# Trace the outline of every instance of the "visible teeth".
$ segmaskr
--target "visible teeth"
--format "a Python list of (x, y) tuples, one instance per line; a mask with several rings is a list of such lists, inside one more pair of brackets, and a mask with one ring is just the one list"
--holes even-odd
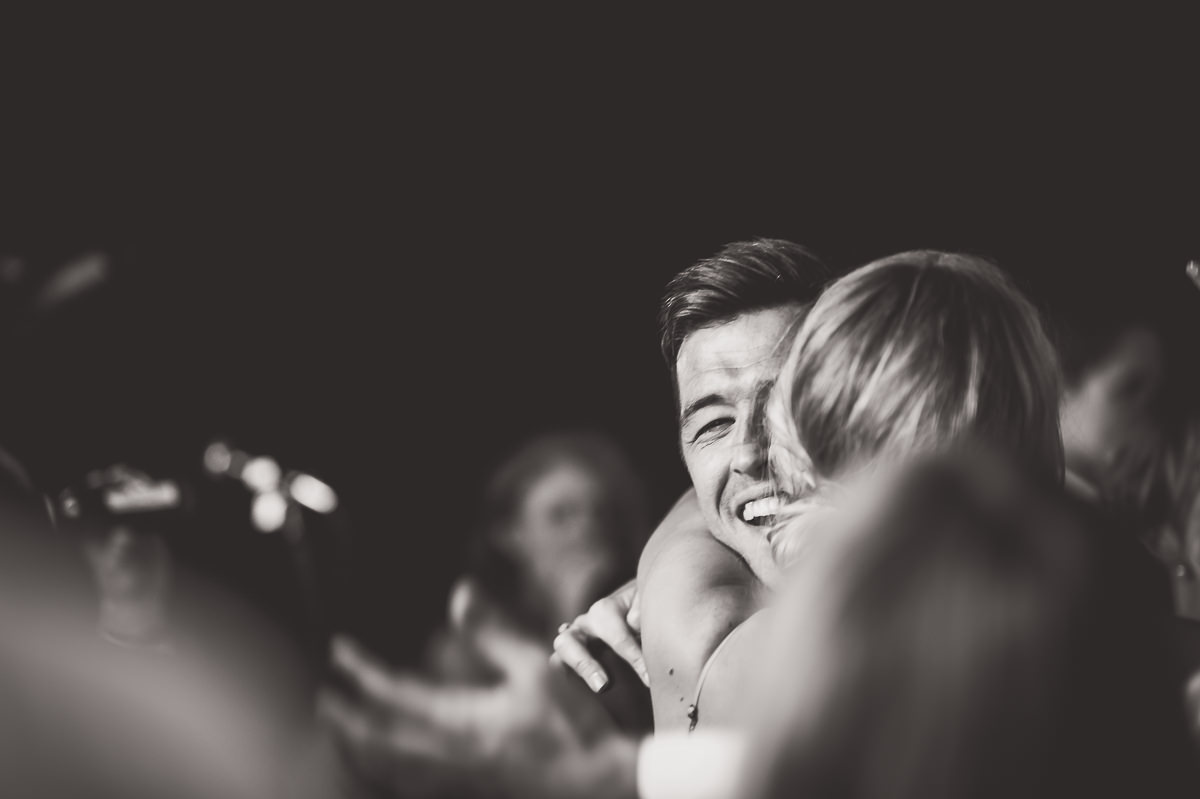
[(772, 496), (749, 502), (743, 507), (742, 516), (743, 520), (749, 522), (757, 518), (776, 515), (782, 506), (781, 498)]

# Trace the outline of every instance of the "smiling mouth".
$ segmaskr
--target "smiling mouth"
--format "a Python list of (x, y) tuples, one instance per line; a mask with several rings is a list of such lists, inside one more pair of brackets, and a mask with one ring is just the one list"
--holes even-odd
[(747, 502), (740, 507), (737, 514), (738, 518), (745, 523), (753, 526), (766, 527), (773, 525), (777, 515), (783, 504), (782, 498), (778, 496), (769, 496)]

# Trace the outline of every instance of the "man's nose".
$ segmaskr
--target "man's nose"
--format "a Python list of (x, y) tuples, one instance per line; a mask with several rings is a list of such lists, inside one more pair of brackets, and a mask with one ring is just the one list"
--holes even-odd
[(768, 441), (766, 419), (766, 410), (771, 391), (771, 383), (765, 382), (756, 388), (750, 411), (739, 424), (740, 429), (732, 461), (732, 469), (736, 472), (757, 479), (764, 476), (767, 466)]
[(756, 479), (762, 477), (765, 472), (767, 447), (761, 426), (755, 424), (745, 426), (734, 450), (731, 466), (733, 471)]

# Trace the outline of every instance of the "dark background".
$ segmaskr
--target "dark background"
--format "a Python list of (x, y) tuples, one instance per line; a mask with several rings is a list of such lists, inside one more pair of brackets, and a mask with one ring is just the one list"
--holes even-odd
[[(8, 65), (0, 248), (45, 263), (95, 246), (115, 253), (118, 279), (101, 297), (41, 337), (8, 389), (7, 436), (48, 482), (120, 457), (169, 469), (193, 461), (214, 433), (325, 477), (339, 489), (357, 534), (351, 627), (394, 656), (407, 657), (438, 617), (488, 470), (520, 441), (540, 430), (582, 425), (610, 432), (640, 464), (658, 514), (686, 484), (676, 453), (669, 383), (656, 346), (655, 306), (668, 277), (729, 241), (766, 234), (801, 241), (843, 268), (907, 247), (967, 249), (995, 256), (1025, 279), (1075, 286), (1083, 303), (1094, 275), (1162, 283), (1190, 302), (1182, 265), (1199, 254), (1194, 87), (1175, 89), (1173, 64), (1142, 61), (1136, 74), (1107, 57), (1090, 60), (1044, 51), (1059, 69), (1051, 75), (1005, 45), (989, 48), (973, 39), (931, 50), (907, 40), (869, 64), (852, 51), (816, 57), (804, 37), (760, 42), (770, 25), (693, 37), (613, 20), (540, 20), (553, 34), (518, 20), (211, 19), (135, 20), (116, 37), (77, 19)], [(753, 75), (735, 75), (729, 41), (750, 46)], [(862, 35), (857, 53), (876, 48)]]

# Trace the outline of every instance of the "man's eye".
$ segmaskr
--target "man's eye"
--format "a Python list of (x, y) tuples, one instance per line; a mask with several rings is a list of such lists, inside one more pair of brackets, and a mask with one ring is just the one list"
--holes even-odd
[(733, 424), (733, 420), (729, 418), (719, 418), (711, 421), (702, 426), (695, 434), (692, 440), (694, 443), (702, 440), (715, 438), (725, 433)]

